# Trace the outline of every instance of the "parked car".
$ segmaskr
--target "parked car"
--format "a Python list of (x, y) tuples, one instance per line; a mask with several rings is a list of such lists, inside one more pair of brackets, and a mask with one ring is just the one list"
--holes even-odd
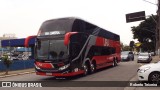
[(140, 53), (138, 52), (134, 52), (135, 55), (138, 55)]
[(132, 51), (125, 51), (121, 52), (121, 60), (123, 61), (127, 61), (132, 60), (133, 61), (134, 59), (134, 55)]
[(138, 57), (137, 63), (144, 62), (149, 62), (147, 63), (151, 62), (152, 58), (151, 54), (150, 54), (147, 52), (142, 52), (144, 53), (140, 53)]
[(17, 56), (18, 58), (18, 55), (16, 54), (12, 54), (14, 55), (11, 55), (11, 57), (8, 57), (12, 60), (18, 60)]
[(151, 55), (154, 56), (157, 54), (155, 52), (151, 52)]
[(138, 80), (141, 81), (149, 81), (160, 82), (160, 61), (156, 63), (152, 63), (141, 66), (137, 71), (138, 75)]
[(2, 61), (2, 58), (0, 58), (0, 61)]

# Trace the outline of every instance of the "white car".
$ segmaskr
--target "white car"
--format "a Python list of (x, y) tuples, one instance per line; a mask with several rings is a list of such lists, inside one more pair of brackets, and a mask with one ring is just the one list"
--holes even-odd
[(154, 81), (158, 82), (156, 81), (160, 82), (160, 61), (156, 63), (152, 63), (141, 66), (137, 71), (138, 73), (138, 77), (139, 81)]
[(151, 62), (152, 58), (152, 57), (149, 53), (145, 52), (143, 53), (141, 53), (139, 54), (137, 62), (139, 63), (140, 62), (149, 62), (147, 63)]

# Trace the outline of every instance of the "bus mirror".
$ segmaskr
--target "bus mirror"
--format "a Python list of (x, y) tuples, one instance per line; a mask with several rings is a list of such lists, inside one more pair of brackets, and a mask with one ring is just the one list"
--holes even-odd
[(69, 32), (65, 34), (64, 41), (64, 45), (68, 46), (66, 45), (68, 45), (70, 40), (70, 36), (77, 33), (78, 32)]

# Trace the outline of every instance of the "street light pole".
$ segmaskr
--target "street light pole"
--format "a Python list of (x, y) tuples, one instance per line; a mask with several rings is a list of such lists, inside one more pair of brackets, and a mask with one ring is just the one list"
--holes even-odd
[(159, 37), (160, 33), (159, 31), (160, 29), (160, 0), (158, 0), (158, 8), (157, 13), (158, 19), (158, 23), (156, 27), (156, 36), (157, 40), (156, 38), (157, 42), (156, 45), (156, 49), (158, 53), (158, 54), (160, 58), (160, 35)]
[(11, 60), (11, 39), (9, 35), (9, 60)]

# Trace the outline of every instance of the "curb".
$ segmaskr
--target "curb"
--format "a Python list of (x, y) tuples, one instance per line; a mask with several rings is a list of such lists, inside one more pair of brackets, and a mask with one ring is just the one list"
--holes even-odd
[[(125, 87), (124, 90), (135, 90), (139, 87)], [(136, 75), (132, 77), (129, 81), (137, 81), (137, 73)], [(155, 56), (155, 57), (152, 58), (152, 62), (151, 63), (153, 63), (155, 61), (159, 60), (159, 58)], [(141, 66), (144, 64), (140, 63), (138, 64)], [(157, 60), (157, 58), (158, 58), (158, 59)], [(148, 64), (148, 63), (147, 62), (147, 64)]]
[[(133, 86), (129, 87), (125, 87), (124, 90), (136, 90), (137, 87), (131, 87)], [(137, 81), (137, 74), (133, 76), (129, 81)]]
[(28, 72), (24, 72), (12, 74), (1, 76), (0, 77), (0, 78), (4, 78), (8, 77), (21, 75), (28, 74), (35, 73), (35, 71), (30, 71)]

